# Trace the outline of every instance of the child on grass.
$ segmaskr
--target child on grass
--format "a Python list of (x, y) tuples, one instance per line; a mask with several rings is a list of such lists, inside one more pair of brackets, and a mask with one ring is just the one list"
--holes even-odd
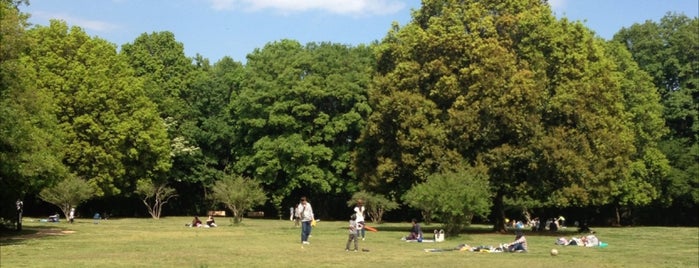
[(354, 251), (357, 252), (358, 250), (358, 238), (359, 236), (357, 226), (356, 218), (357, 218), (356, 214), (352, 214), (350, 218), (349, 225), (349, 232), (348, 239), (346, 245), (346, 249), (344, 250), (349, 251), (350, 249), (350, 245), (353, 240), (354, 243)]

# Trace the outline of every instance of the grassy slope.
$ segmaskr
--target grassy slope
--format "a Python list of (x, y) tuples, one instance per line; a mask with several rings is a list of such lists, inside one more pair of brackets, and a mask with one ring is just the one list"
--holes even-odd
[[(552, 234), (528, 234), (530, 253), (522, 254), (457, 252), (425, 253), (424, 248), (452, 248), (463, 243), (470, 245), (495, 245), (513, 240), (513, 234), (497, 234), (489, 232), (485, 226), (475, 226), (459, 237), (448, 237), (444, 243), (407, 243), (398, 239), (409, 230), (409, 223), (390, 223), (374, 226), (379, 229), (379, 233), (367, 233), (367, 241), (360, 241), (360, 247), (371, 251), (357, 253), (344, 251), (347, 235), (346, 222), (320, 222), (313, 231), (310, 245), (302, 247), (300, 243), (300, 230), (287, 220), (245, 219), (239, 227), (231, 225), (228, 218), (218, 218), (219, 228), (189, 228), (184, 226), (191, 218), (171, 217), (159, 220), (143, 219), (113, 219), (96, 224), (88, 219), (78, 219), (75, 224), (39, 222), (35, 219), (25, 219), (23, 236), (3, 236), (0, 241), (0, 267), (192, 267), (286, 267), (306, 265), (314, 267), (354, 267), (358, 266), (381, 267), (481, 267), (699, 267), (699, 228), (642, 227), (626, 228), (596, 228), (598, 239), (610, 245), (606, 248), (563, 247), (554, 245), (557, 236), (571, 237), (572, 233)], [(554, 258), (548, 254), (551, 248), (557, 248), (560, 254)], [(425, 227), (427, 232), (436, 225)]]

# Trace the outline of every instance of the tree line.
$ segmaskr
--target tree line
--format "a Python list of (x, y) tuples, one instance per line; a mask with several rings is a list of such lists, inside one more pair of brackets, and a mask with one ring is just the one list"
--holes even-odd
[(38, 199), (48, 201), (63, 189), (72, 199), (64, 206), (97, 209), (124, 216), (192, 215), (223, 208), (233, 211), (239, 221), (246, 210), (263, 209), (280, 217), (303, 196), (308, 196), (322, 216), (344, 219), (352, 199), (377, 200), (366, 204), (378, 221), (393, 209), (398, 217), (418, 212), (426, 221), (444, 221), (453, 232), (475, 220), (491, 222), (496, 230), (503, 230), (507, 217), (519, 217), (521, 211), (544, 215), (546, 210), (582, 209), (592, 214), (609, 211), (612, 224), (697, 224), (696, 205), (699, 198), (699, 60), (699, 19), (669, 13), (658, 22), (648, 21), (623, 28), (610, 40), (603, 40), (580, 22), (556, 18), (544, 0), (424, 0), (407, 25), (392, 24), (383, 40), (356, 46), (324, 42), (303, 44), (289, 39), (274, 41), (249, 53), (245, 65), (227, 56), (214, 63), (200, 55), (185, 57), (184, 46), (169, 31), (145, 33), (119, 48), (115, 45), (55, 19), (46, 26), (30, 26), (18, 7), (27, 1), (2, 0), (0, 63), (0, 142), (0, 191), (3, 222), (12, 223), (15, 200)]

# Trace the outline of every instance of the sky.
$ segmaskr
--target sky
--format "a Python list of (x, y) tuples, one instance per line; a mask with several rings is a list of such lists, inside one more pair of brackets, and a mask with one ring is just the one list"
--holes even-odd
[[(246, 55), (268, 43), (285, 39), (292, 39), (304, 44), (311, 42), (331, 42), (355, 46), (382, 40), (394, 21), (404, 26), (411, 20), (411, 11), (420, 7), (421, 0), (30, 0), (30, 6), (21, 6), (20, 10), (31, 15), (29, 22), (35, 25), (48, 25), (50, 19), (64, 20), (69, 26), (79, 26), (89, 35), (104, 39), (118, 46), (132, 42), (139, 36), (145, 33), (168, 31), (173, 33), (177, 41), (184, 45), (185, 54), (189, 57), (199, 54), (214, 63), (226, 55), (244, 64)], [(649, 20), (657, 22), (668, 12), (680, 13), (693, 18), (698, 17), (699, 5), (698, 0), (548, 0), (554, 13), (559, 18), (565, 17), (574, 21), (581, 21), (601, 38), (610, 39), (619, 29)]]

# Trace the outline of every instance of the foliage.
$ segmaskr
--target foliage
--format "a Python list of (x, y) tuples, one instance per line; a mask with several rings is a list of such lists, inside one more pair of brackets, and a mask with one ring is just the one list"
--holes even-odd
[(98, 38), (91, 38), (81, 29), (77, 27), (68, 28), (65, 22), (52, 20), (49, 27), (38, 26), (28, 32), (34, 44), (28, 52), (27, 64), (37, 72), (37, 88), (42, 91), (51, 92), (56, 102), (54, 114), (59, 120), (61, 131), (66, 133), (63, 140), (65, 144), (60, 151), (65, 155), (63, 161), (73, 173), (97, 187), (99, 195), (114, 195), (132, 193), (137, 180), (157, 176), (170, 168), (170, 152), (163, 121), (158, 117), (155, 105), (143, 94), (142, 81), (135, 77), (123, 58), (116, 54), (116, 46)]
[(667, 211), (665, 218), (674, 223), (682, 220), (673, 216), (681, 213), (664, 209), (671, 206), (680, 207), (682, 211), (694, 211), (699, 200), (699, 73), (699, 62), (695, 59), (699, 58), (699, 36), (696, 31), (699, 26), (699, 18), (690, 18), (682, 14), (668, 13), (659, 22), (649, 21), (635, 24), (627, 28), (623, 28), (614, 35), (613, 41), (622, 45), (628, 50), (639, 67), (651, 76), (663, 104), (663, 118), (669, 131), (659, 143), (659, 149), (667, 157), (670, 169), (665, 176), (658, 176), (652, 182), (660, 197), (653, 205), (661, 211)]
[(150, 180), (141, 180), (137, 182), (136, 192), (140, 197), (144, 204), (147, 208), (149, 213), (153, 219), (160, 219), (162, 212), (162, 208), (170, 199), (178, 196), (175, 189), (168, 186), (167, 183), (160, 183), (156, 184)]
[(91, 198), (95, 195), (95, 188), (84, 180), (74, 176), (69, 176), (55, 185), (42, 189), (38, 196), (43, 200), (47, 202), (55, 205), (60, 208), (67, 220), (71, 208), (75, 208), (83, 202)]
[(41, 91), (36, 88), (36, 74), (20, 57), (32, 44), (25, 31), (27, 25), (27, 14), (20, 13), (15, 6), (25, 1), (1, 1), (0, 7), (0, 56), (0, 218), (12, 221), (16, 221), (14, 204), (16, 200), (25, 198), (26, 194), (33, 194), (63, 178), (67, 170), (61, 162), (62, 156), (62, 133), (52, 112), (53, 99), (50, 92)]
[(483, 163), (488, 168), (493, 194), (495, 230), (504, 231), (503, 198), (526, 196), (538, 201), (540, 206), (547, 205), (561, 207), (599, 205), (611, 202), (612, 184), (626, 179), (630, 156), (633, 152), (633, 134), (625, 123), (622, 92), (615, 80), (614, 64), (604, 54), (603, 42), (580, 23), (557, 20), (544, 2), (535, 0), (481, 1), (430, 0), (423, 2), (421, 9), (413, 13), (413, 21), (402, 28), (395, 26), (378, 47), (378, 71), (369, 97), (374, 110), (362, 137), (363, 145), (358, 157), (361, 177), (368, 186), (401, 193), (411, 185), (425, 180), (428, 175), (459, 164), (464, 158), (467, 163)]
[(362, 199), (366, 208), (367, 214), (371, 219), (373, 223), (379, 224), (383, 222), (383, 216), (385, 213), (398, 208), (399, 204), (395, 201), (391, 200), (380, 194), (363, 191), (359, 191), (352, 195), (352, 199), (347, 202), (348, 206), (352, 206), (356, 204), (356, 200)]
[(463, 170), (440, 173), (429, 176), (427, 181), (415, 185), (403, 195), (403, 199), (407, 205), (423, 212), (425, 222), (429, 224), (429, 219), (434, 218), (440, 220), (444, 225), (445, 232), (450, 236), (458, 235), (464, 226), (470, 224), (473, 216), (487, 217), (491, 206), (491, 194), (486, 171), (478, 171), (475, 167)]
[[(662, 116), (662, 108), (659, 95), (650, 77), (638, 67), (624, 47), (615, 42), (609, 42), (606, 47), (607, 55), (612, 58), (618, 67), (619, 81), (624, 98), (624, 106), (628, 115), (627, 120), (628, 128), (634, 132), (634, 142), (635, 152), (631, 157), (631, 162), (626, 179), (613, 182), (612, 188), (613, 202), (616, 206), (647, 205), (659, 197), (661, 182), (667, 180), (670, 166), (666, 157), (659, 149), (659, 142), (663, 135), (667, 133)], [(620, 224), (621, 220), (617, 207), (616, 224)]]
[(195, 64), (185, 55), (183, 43), (177, 41), (174, 34), (168, 31), (143, 33), (130, 43), (123, 44), (120, 53), (134, 71), (134, 76), (143, 80), (143, 92), (157, 107), (157, 113), (167, 126), (167, 138), (169, 145), (169, 163), (171, 167), (165, 172), (157, 174), (156, 181), (166, 181), (172, 186), (181, 190), (186, 189), (192, 191), (186, 194), (180, 191), (183, 195), (171, 204), (189, 212), (198, 210), (197, 204), (202, 204), (205, 199), (205, 190), (215, 179), (209, 175), (216, 173), (211, 170), (211, 163), (218, 161), (207, 159), (200, 146), (201, 141), (196, 139), (203, 134), (200, 127), (201, 123), (214, 116), (213, 114), (201, 114), (207, 110), (200, 110), (203, 104), (210, 104), (209, 110), (226, 109), (219, 101), (226, 101), (217, 95), (214, 103), (207, 103), (208, 95), (214, 90), (208, 61), (198, 56)]
[(237, 175), (227, 174), (215, 183), (212, 189), (211, 197), (214, 202), (223, 204), (232, 211), (235, 223), (241, 223), (245, 212), (246, 212), (257, 206), (264, 204), (267, 199), (263, 190), (259, 183), (247, 178)]
[(351, 171), (350, 155), (356, 146), (355, 142), (364, 124), (364, 119), (370, 110), (366, 98), (366, 91), (369, 81), (372, 60), (370, 50), (365, 47), (352, 48), (345, 45), (325, 43), (310, 43), (304, 46), (293, 40), (284, 40), (268, 44), (248, 55), (245, 76), (241, 91), (230, 106), (235, 129), (233, 157), (236, 161), (233, 169), (262, 183), (271, 195), (272, 204), (279, 212), (283, 207), (281, 202), (295, 190), (302, 190), (317, 196), (324, 194), (334, 195), (351, 192), (357, 189), (357, 184)]

